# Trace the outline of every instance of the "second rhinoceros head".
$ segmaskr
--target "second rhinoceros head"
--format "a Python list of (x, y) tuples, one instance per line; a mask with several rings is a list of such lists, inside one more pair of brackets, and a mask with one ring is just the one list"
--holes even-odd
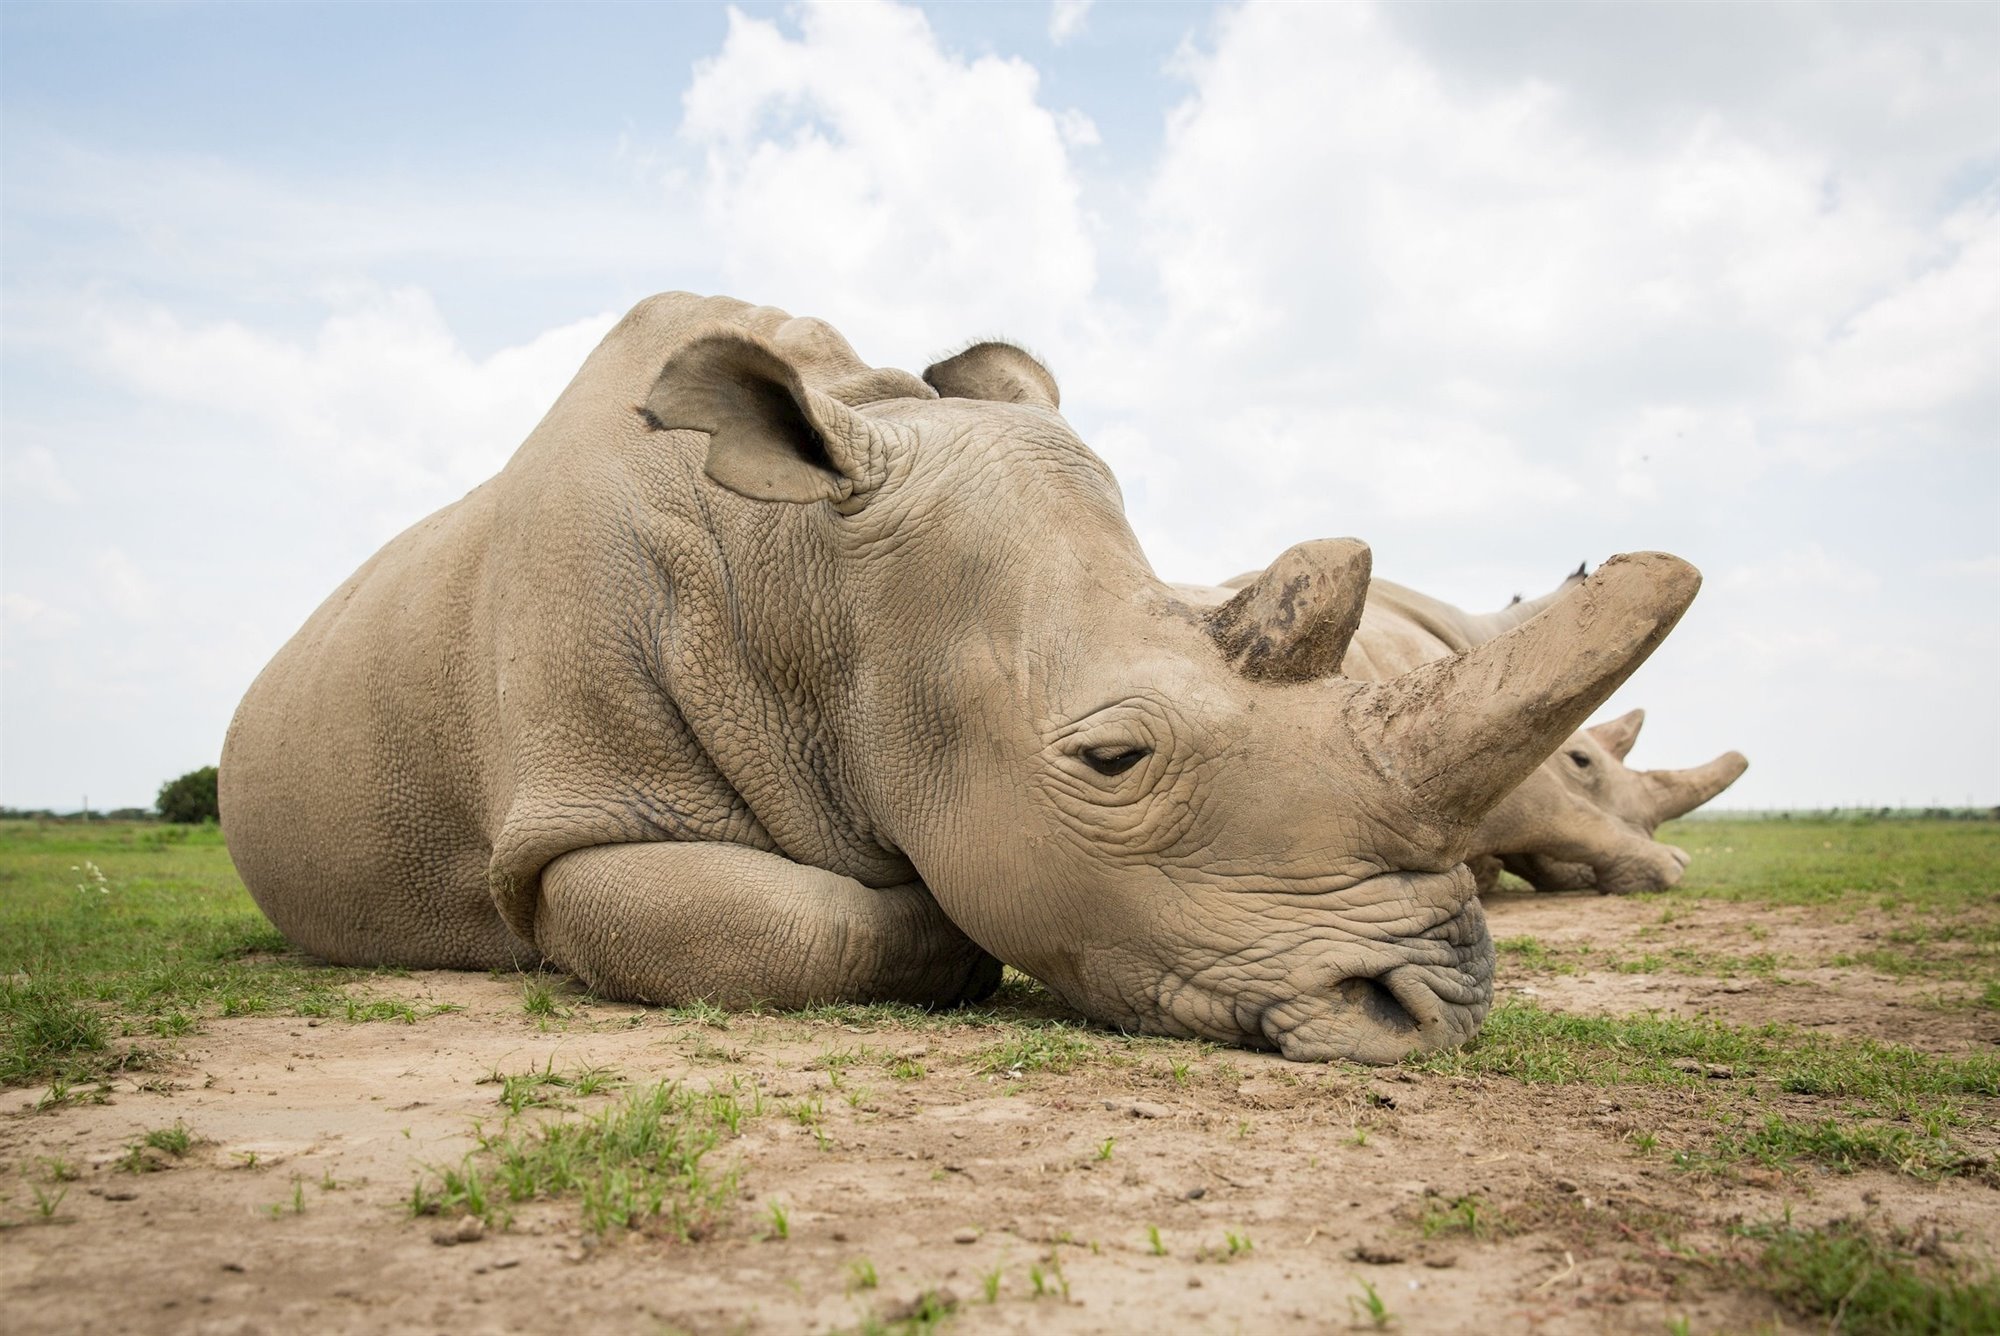
[(1092, 1018), (1131, 1029), (1279, 1049), (1290, 1058), (1383, 1061), (1469, 1039), (1491, 1005), (1492, 946), (1463, 858), (1469, 831), (1623, 681), (1671, 629), (1700, 583), (1689, 565), (1660, 553), (1613, 558), (1559, 605), (1475, 651), (1375, 684), (1331, 676), (1360, 617), (1370, 572), (1367, 548), (1345, 539), (1294, 547), (1220, 609), (1195, 608), (1155, 577), (1125, 520), (1113, 477), (1062, 420), (1048, 374), (1013, 347), (984, 344), (926, 374), (944, 397), (847, 404), (809, 386), (766, 344), (721, 332), (690, 344), (666, 369), (647, 408), (659, 426), (710, 432), (709, 476), (743, 495), (817, 503), (814, 568), (741, 582), (774, 607), (739, 610), (746, 619), (792, 618), (779, 632), (805, 660), (814, 637), (839, 646), (838, 683), (788, 684), (774, 658), (771, 696), (818, 712), (823, 771), (838, 776), (847, 819), (907, 858), (952, 922), (988, 952), (1036, 976)]
[(1691, 769), (1640, 771), (1624, 764), (1644, 723), (1644, 711), (1636, 709), (1609, 721), (1578, 730), (1526, 781), (1487, 816), (1481, 827), (1491, 847), (1505, 850), (1503, 866), (1541, 890), (1596, 890), (1614, 894), (1662, 890), (1677, 884), (1689, 860), (1684, 850), (1652, 839), (1660, 824), (1694, 810), (1727, 788), (1749, 767), (1746, 757), (1733, 750)]

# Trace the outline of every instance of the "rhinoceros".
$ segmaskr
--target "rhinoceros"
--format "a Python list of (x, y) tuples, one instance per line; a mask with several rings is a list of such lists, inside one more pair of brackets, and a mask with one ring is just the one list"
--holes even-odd
[(1481, 837), (1506, 870), (1544, 891), (1595, 889), (1614, 894), (1665, 889), (1677, 884), (1690, 859), (1684, 850), (1652, 839), (1659, 825), (1696, 809), (1723, 791), (1748, 769), (1747, 757), (1733, 750), (1690, 769), (1638, 771), (1624, 764), (1646, 716), (1636, 708), (1616, 718), (1575, 732), (1540, 769), (1481, 822)]
[[(1690, 859), (1684, 850), (1652, 839), (1659, 825), (1709, 801), (1745, 772), (1747, 759), (1733, 751), (1688, 770), (1634, 771), (1623, 764), (1643, 724), (1644, 712), (1636, 709), (1612, 721), (1578, 730), (1480, 821), (1466, 854), (1482, 893), (1493, 889), (1503, 867), (1541, 890), (1595, 889), (1618, 894), (1665, 889), (1678, 883)], [(1388, 681), (1422, 664), (1464, 652), (1510, 631), (1561, 599), (1586, 578), (1582, 566), (1551, 593), (1490, 613), (1471, 613), (1391, 581), (1372, 579), (1360, 624), (1339, 667), (1343, 676)], [(1219, 606), (1257, 576), (1252, 573), (1214, 587), (1174, 586), (1198, 606)]]
[(551, 962), (612, 999), (790, 1007), (831, 999), (949, 1003), (989, 992), (1004, 960), (1036, 977), (1086, 1015), (1116, 1027), (1280, 1050), (1291, 1059), (1388, 1061), (1469, 1038), (1491, 1006), (1493, 949), (1463, 858), (1472, 829), (1661, 642), (1698, 589), (1694, 568), (1663, 553), (1615, 557), (1554, 608), (1476, 650), (1376, 684), (1329, 678), (1362, 614), (1369, 555), (1358, 543), (1302, 544), (1215, 611), (1193, 608), (1155, 577), (1127, 523), (1114, 479), (1063, 420), (1053, 378), (1021, 349), (981, 343), (917, 376), (866, 365), (828, 324), (721, 298), (671, 294), (644, 301), (613, 328), (499, 475), (392, 540), (328, 598), (255, 680), (232, 721), (220, 770), (223, 823), (231, 855), (258, 904), (295, 945), (334, 962), (479, 969)]

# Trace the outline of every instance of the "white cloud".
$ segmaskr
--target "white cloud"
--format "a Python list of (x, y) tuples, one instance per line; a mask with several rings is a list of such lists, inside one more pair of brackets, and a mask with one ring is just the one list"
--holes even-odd
[(499, 470), (615, 318), (608, 313), (551, 329), (524, 344), (477, 359), (467, 354), (426, 292), (356, 286), (329, 294), (335, 306), (308, 339), (277, 336), (232, 320), (190, 324), (161, 306), (104, 307), (93, 314), (86, 329), (101, 373), (160, 403), (209, 409), (233, 421), (245, 448), (288, 454), (299, 469), (335, 487), (346, 502), (405, 523), (422, 509), (445, 503)]
[(1769, 451), (1761, 440), (1757, 418), (1741, 404), (1710, 409), (1691, 405), (1651, 405), (1637, 406), (1616, 433), (1617, 493), (1642, 502), (1656, 501), (1666, 483), (1668, 490), (1684, 491), (1691, 485), (1739, 488), (1760, 478), (1768, 467)]
[[(1675, 6), (1562, 9), (1558, 24), (1457, 9), (1440, 29), (1421, 7), (1247, 5), (1225, 10), (1182, 55), (1157, 158), (1133, 154), (1156, 89), (1077, 41), (1053, 69), (1129, 81), (1065, 107), (1028, 60), (952, 49), (914, 8), (815, 4), (768, 21), (733, 13), (721, 47), (691, 70), (662, 66), (613, 120), (548, 118), (549, 141), (575, 151), (419, 176), (328, 174), (307, 154), (253, 161), (198, 142), (170, 157), (117, 152), (10, 125), (6, 632), (10, 786), (76, 772), (131, 753), (132, 797), (209, 754), (242, 684), (318, 597), (389, 534), (494, 472), (552, 400), (611, 318), (572, 316), (664, 286), (714, 287), (830, 319), (873, 361), (908, 366), (974, 335), (1019, 337), (1055, 363), (1071, 420), (1118, 472), (1134, 524), (1163, 575), (1213, 579), (1264, 564), (1292, 541), (1351, 532), (1373, 544), (1380, 573), (1476, 608), (1544, 590), (1579, 559), (1644, 545), (1680, 551), (1717, 575), (1625, 702), (1651, 708), (1647, 753), (1678, 764), (1739, 745), (1758, 763), (1731, 801), (1993, 796), (1996, 710), (1978, 698), (2000, 644), (1964, 608), (1988, 589), (2000, 272), (1991, 26), (1924, 7), (1778, 7), (1689, 20)], [(1048, 10), (1050, 41), (1075, 41), (1087, 5)], [(82, 497), (99, 536), (74, 537)], [(1886, 685), (1896, 710), (1856, 707)]]
[(1857, 415), (1972, 413), (1990, 391), (2000, 255), (1991, 200), (1971, 204), (1941, 230), (1926, 216), (1927, 200), (1888, 196), (1851, 177), (1840, 151), (1747, 115), (1689, 115), (1637, 147), (1596, 136), (1566, 88), (1526, 77), (1472, 84), (1450, 79), (1369, 7), (1251, 4), (1224, 17), (1211, 47), (1185, 50), (1181, 66), (1193, 89), (1170, 117), (1167, 144), (1147, 198), (1148, 242), (1166, 298), (1161, 381), (1281, 402), (1333, 398), (1348, 407), (1444, 410), (1456, 394), (1465, 421), (1512, 439), (1542, 461), (1574, 460), (1605, 487), (1638, 498), (1658, 497), (1659, 453), (1683, 438), (1756, 467), (1778, 445), (1822, 458), (1880, 448)]
[(0, 622), (18, 634), (39, 640), (59, 638), (75, 629), (81, 620), (75, 613), (50, 605), (31, 595), (16, 591), (0, 594)]
[(1094, 0), (1051, 0), (1048, 35), (1051, 42), (1061, 46), (1085, 30), (1088, 15), (1093, 6)]
[(1883, 585), (1880, 575), (1852, 560), (1829, 553), (1816, 541), (1784, 552), (1765, 562), (1735, 567), (1723, 575), (1720, 583), (1730, 588), (1763, 591), (1794, 591), (1808, 588), (1849, 595), (1872, 594)]
[(2000, 277), (2000, 191), (1958, 209), (1938, 231), (1943, 256), (1892, 287), (1813, 341), (1794, 365), (1791, 394), (1803, 419), (1831, 427), (1858, 421), (1901, 438), (1911, 425), (1948, 411), (1991, 425), (2000, 411)]
[(1961, 559), (1952, 559), (1927, 563), (1922, 572), (1929, 577), (1959, 578), (1979, 581), (2000, 582), (2000, 555), (1990, 555), (1984, 557)]
[(125, 621), (143, 624), (159, 621), (164, 611), (159, 587), (128, 554), (117, 546), (100, 550), (91, 563), (98, 597), (114, 614)]
[(75, 503), (80, 497), (65, 475), (61, 465), (52, 451), (45, 445), (33, 445), (7, 452), (6, 473), (10, 488), (19, 488), (35, 499), (66, 506)]
[(1078, 207), (1079, 184), (1066, 150), (1089, 122), (1061, 116), (1040, 104), (1038, 72), (1022, 60), (986, 56), (968, 60), (942, 48), (919, 10), (871, 2), (803, 6), (796, 39), (771, 23), (730, 10), (728, 37), (716, 57), (699, 62), (684, 98), (683, 137), (703, 153), (702, 204), (729, 280), (742, 297), (833, 318), (865, 357), (917, 359), (975, 331), (1007, 330), (1036, 342), (1066, 325), (1095, 283), (1095, 256)]

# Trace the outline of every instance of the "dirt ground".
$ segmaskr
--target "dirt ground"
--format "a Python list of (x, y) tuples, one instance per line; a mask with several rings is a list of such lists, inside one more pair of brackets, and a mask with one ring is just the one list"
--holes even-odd
[[(0, 1165), (67, 1161), (80, 1171), (51, 1219), (0, 1231), (0, 1286), (9, 1331), (822, 1332), (891, 1321), (924, 1290), (957, 1300), (952, 1332), (1326, 1332), (1365, 1326), (1364, 1281), (1404, 1331), (1660, 1332), (1682, 1318), (1692, 1331), (1793, 1329), (1768, 1299), (1722, 1282), (1666, 1245), (1722, 1247), (1731, 1221), (1857, 1217), (1983, 1245), (2000, 1237), (2000, 1191), (1973, 1177), (1926, 1181), (1879, 1171), (1690, 1174), (1634, 1147), (1634, 1132), (1695, 1138), (1713, 1109), (1686, 1090), (1523, 1085), (1510, 1080), (1296, 1066), (1269, 1055), (1114, 1041), (1069, 1071), (982, 1072), (974, 1055), (1006, 1036), (989, 1029), (870, 1026), (741, 1015), (718, 1027), (566, 995), (567, 1016), (551, 1024), (524, 1013), (520, 981), (430, 972), (383, 983), (383, 993), (463, 1008), (406, 1025), (277, 1018), (213, 1019), (167, 1070), (119, 1083), (110, 1101), (35, 1109), (42, 1091), (0, 1096)], [(767, 1112), (714, 1152), (717, 1167), (741, 1166), (741, 1203), (701, 1241), (582, 1233), (573, 1200), (518, 1206), (511, 1227), (446, 1247), (450, 1222), (408, 1213), (411, 1188), (424, 1166), (455, 1164), (504, 1113), (490, 1073), (612, 1068), (628, 1082), (754, 1083), (774, 1106), (820, 1094), (826, 1143), (795, 1119)], [(1870, 922), (1708, 903), (1665, 925), (1658, 905), (1583, 896), (1500, 896), (1489, 905), (1495, 936), (1608, 950), (1628, 959), (1678, 949), (1740, 955), (1751, 949), (1805, 964), (1742, 975), (1531, 969), (1503, 953), (1501, 986), (1557, 1011), (1704, 1014), (1739, 1025), (1775, 1020), (1959, 1054), (1991, 1050), (2000, 1032), (1993, 1012), (1935, 1006), (1938, 986), (1810, 963), (1867, 943)], [(118, 1164), (143, 1132), (180, 1121), (200, 1140), (163, 1172), (123, 1173)], [(1422, 1219), (1470, 1193), (1502, 1228), (1425, 1235)], [(1997, 1150), (1991, 1122), (1965, 1139), (1983, 1153)], [(772, 1237), (773, 1205), (787, 1215), (788, 1237)], [(921, 1063), (921, 1079), (898, 1079), (896, 1063)], [(9, 1183), (17, 1215), (27, 1177)]]

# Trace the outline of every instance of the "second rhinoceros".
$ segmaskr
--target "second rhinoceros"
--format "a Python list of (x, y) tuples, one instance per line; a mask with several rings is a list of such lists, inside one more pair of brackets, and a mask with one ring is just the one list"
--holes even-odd
[(1018, 348), (984, 343), (917, 376), (866, 366), (828, 325), (737, 302), (675, 294), (645, 301), (616, 325), (498, 476), (394, 539), (330, 596), (252, 684), (231, 725), (220, 774), (229, 852), (259, 905), (299, 947), (338, 962), (480, 969), (550, 961), (615, 999), (790, 1006), (831, 999), (949, 1002), (990, 990), (1004, 960), (1034, 975), (1090, 1017), (1132, 1029), (1278, 1049), (1291, 1058), (1389, 1060), (1472, 1036), (1491, 1004), (1493, 950), (1463, 857), (1472, 829), (1659, 644), (1697, 591), (1694, 569), (1659, 553), (1612, 559), (1561, 604), (1476, 650), (1376, 684), (1329, 678), (1361, 616), (1366, 582), (1347, 543), (1297, 547), (1213, 613), (1195, 609), (1155, 578), (1127, 524), (1113, 477), (1064, 422), (1048, 372)]
[[(1747, 759), (1733, 751), (1688, 770), (1635, 771), (1624, 764), (1644, 720), (1643, 711), (1635, 710), (1611, 721), (1575, 731), (1549, 758), (1482, 818), (1467, 848), (1481, 891), (1492, 889), (1503, 867), (1541, 890), (1595, 889), (1620, 894), (1666, 889), (1678, 883), (1690, 859), (1683, 850), (1652, 838), (1659, 825), (1705, 804), (1745, 772)], [(1568, 595), (1585, 577), (1581, 568), (1548, 595), (1485, 614), (1471, 613), (1387, 580), (1371, 580), (1363, 617), (1339, 668), (1344, 676), (1367, 680), (1390, 680), (1423, 664), (1468, 651), (1514, 629)], [(1178, 586), (1194, 603), (1216, 607), (1256, 577), (1252, 574), (1216, 587)]]
[(1722, 792), (1748, 769), (1748, 759), (1733, 750), (1690, 769), (1639, 771), (1624, 764), (1646, 716), (1636, 708), (1612, 720), (1576, 731), (1539, 770), (1481, 821), (1481, 842), (1490, 842), (1503, 867), (1543, 891), (1595, 889), (1614, 894), (1665, 889), (1677, 884), (1689, 860), (1685, 851), (1652, 838), (1660, 824), (1691, 812)]

